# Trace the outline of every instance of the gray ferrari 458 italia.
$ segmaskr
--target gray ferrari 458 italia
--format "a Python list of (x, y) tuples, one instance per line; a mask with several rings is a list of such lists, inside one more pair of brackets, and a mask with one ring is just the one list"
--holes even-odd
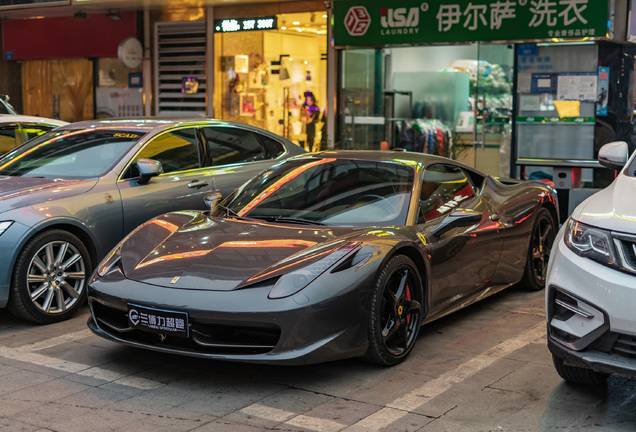
[(205, 209), (204, 196), (216, 192), (229, 194), (256, 174), (290, 156), (305, 153), (302, 148), (278, 136), (251, 126), (215, 120), (119, 119), (81, 122), (63, 126), (29, 141), (0, 158), (0, 307), (6, 306), (16, 316), (42, 323), (61, 321), (76, 312), (86, 298), (86, 284), (94, 266), (131, 230), (151, 218), (169, 211), (185, 209)]
[(556, 232), (558, 208), (554, 189), (542, 182), (500, 181), (448, 159), (416, 153), (327, 151), (290, 158), (255, 177), (219, 203), (219, 196), (208, 196), (211, 211), (181, 211), (164, 214), (140, 226), (119, 243), (96, 269), (89, 285), (90, 329), (108, 339), (158, 351), (225, 360), (288, 364), (305, 364), (358, 356), (382, 365), (397, 365), (412, 351), (421, 326), (518, 282), (532, 290), (544, 287), (547, 261)]

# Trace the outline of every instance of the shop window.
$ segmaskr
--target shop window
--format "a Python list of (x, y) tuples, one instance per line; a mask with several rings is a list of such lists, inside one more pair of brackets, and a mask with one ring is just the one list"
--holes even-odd
[(248, 131), (230, 127), (208, 127), (203, 129), (208, 148), (208, 152), (212, 160), (212, 166), (254, 161), (266, 159), (265, 149), (254, 134)]
[(194, 129), (183, 129), (163, 134), (154, 139), (144, 147), (140, 153), (135, 157), (125, 177), (132, 178), (140, 176), (136, 165), (137, 160), (144, 158), (157, 160), (162, 164), (164, 173), (188, 170), (199, 168), (199, 157), (198, 146), (195, 134)]
[(447, 164), (433, 164), (426, 168), (423, 174), (420, 198), (420, 211), (418, 223), (423, 223), (441, 216), (447, 214), (455, 208), (461, 207), (462, 203), (475, 196), (475, 191), (470, 181), (462, 169), (456, 166)]

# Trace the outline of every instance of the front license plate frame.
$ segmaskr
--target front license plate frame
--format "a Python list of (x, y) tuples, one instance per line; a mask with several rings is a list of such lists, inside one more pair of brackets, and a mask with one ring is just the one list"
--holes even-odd
[(144, 306), (131, 303), (127, 303), (127, 312), (128, 324), (133, 328), (148, 332), (184, 338), (189, 338), (189, 317), (187, 312), (184, 312), (154, 308)]

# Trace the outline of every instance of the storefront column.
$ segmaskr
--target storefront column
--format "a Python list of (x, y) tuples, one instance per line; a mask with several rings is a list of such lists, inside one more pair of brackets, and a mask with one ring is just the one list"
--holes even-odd
[(336, 127), (337, 92), (337, 69), (338, 71), (337, 52), (334, 45), (333, 27), (331, 26), (333, 9), (330, 4), (327, 10), (328, 15), (327, 20), (327, 106), (327, 126), (327, 146), (329, 150), (335, 149)]
[(150, 15), (148, 6), (144, 6), (143, 14), (144, 36), (144, 49), (143, 72), (144, 103), (144, 115), (149, 118), (152, 114), (151, 110), (152, 106), (151, 102), (152, 88), (152, 75), (153, 77), (152, 66), (151, 51), (150, 47), (151, 35)]
[(209, 117), (215, 117), (213, 100), (214, 90), (214, 65), (215, 61), (214, 52), (214, 6), (208, 6), (206, 12), (206, 115)]

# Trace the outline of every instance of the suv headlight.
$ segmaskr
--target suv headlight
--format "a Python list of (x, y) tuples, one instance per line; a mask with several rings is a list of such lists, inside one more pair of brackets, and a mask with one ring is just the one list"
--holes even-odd
[(586, 257), (605, 265), (616, 268), (620, 267), (616, 250), (610, 232), (602, 229), (592, 227), (569, 218), (564, 240), (568, 248), (581, 257)]
[(0, 222), (0, 235), (4, 233), (13, 223), (13, 221), (4, 221)]

